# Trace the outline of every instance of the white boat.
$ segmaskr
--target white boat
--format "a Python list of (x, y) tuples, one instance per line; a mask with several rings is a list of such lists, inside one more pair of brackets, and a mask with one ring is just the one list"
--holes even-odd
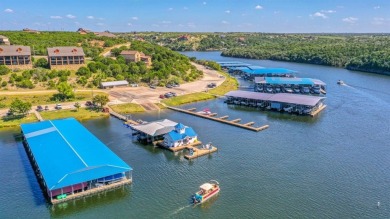
[(345, 85), (345, 84), (342, 80), (338, 80), (337, 83), (337, 84), (341, 85)]
[(199, 114), (208, 115), (212, 114), (210, 110), (210, 109), (207, 108), (201, 111), (197, 112)]
[(192, 198), (192, 203), (195, 204), (203, 203), (209, 199), (210, 198), (218, 194), (220, 190), (219, 184), (218, 182), (214, 180), (210, 180), (210, 182), (205, 183), (200, 186), (200, 190), (193, 195)]

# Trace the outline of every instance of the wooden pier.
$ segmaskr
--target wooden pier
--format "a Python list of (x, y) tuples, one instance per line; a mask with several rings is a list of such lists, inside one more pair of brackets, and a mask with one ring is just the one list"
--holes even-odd
[(323, 105), (321, 106), (317, 109), (310, 113), (310, 116), (313, 117), (315, 116), (324, 109), (325, 109), (327, 105)]
[(265, 125), (260, 127), (253, 127), (252, 124), (248, 123), (244, 124), (237, 123), (242, 120), (240, 118), (238, 122), (238, 119), (232, 120), (227, 120), (228, 116), (227, 115), (219, 118), (215, 117), (211, 117), (210, 115), (197, 113), (198, 112), (194, 112), (193, 107), (190, 111), (185, 109), (182, 109), (174, 107), (167, 106), (169, 109), (180, 112), (185, 113), (207, 119), (216, 121), (230, 125), (242, 128), (249, 130), (258, 132), (266, 129), (270, 126), (269, 125)]
[(199, 148), (193, 147), (192, 150), (193, 150), (193, 154), (191, 155), (185, 155), (184, 157), (189, 160), (199, 157), (209, 154), (210, 154), (217, 151), (217, 147), (214, 146), (213, 145), (211, 149)]
[(81, 192), (68, 195), (67, 196), (66, 198), (62, 199), (52, 199), (51, 202), (53, 204), (57, 204), (62, 203), (67, 201), (76, 199), (92, 195), (105, 191), (111, 190), (125, 185), (127, 184), (131, 184), (133, 180), (129, 179), (125, 179), (118, 182), (107, 185), (86, 190), (86, 191)]
[(230, 116), (226, 115), (224, 116), (218, 118), (220, 119), (226, 119)]
[(202, 144), (202, 142), (200, 141), (195, 142), (191, 144), (184, 145), (176, 147), (166, 147), (162, 142), (161, 140), (159, 143), (158, 141), (156, 145), (164, 149), (171, 150), (169, 151), (175, 152), (186, 149), (189, 149)]

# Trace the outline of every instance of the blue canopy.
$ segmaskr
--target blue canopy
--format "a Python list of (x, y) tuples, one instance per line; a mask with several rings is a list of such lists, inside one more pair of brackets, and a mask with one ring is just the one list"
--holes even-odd
[(256, 69), (243, 69), (242, 71), (251, 75), (257, 75), (274, 74), (287, 74), (296, 73), (296, 71), (291, 70), (283, 68), (258, 68)]
[(22, 131), (42, 175), (48, 189), (51, 190), (57, 189), (121, 173), (130, 171), (133, 169), (123, 161), (98, 139), (76, 120), (72, 118), (67, 119), (46, 121), (21, 125)]

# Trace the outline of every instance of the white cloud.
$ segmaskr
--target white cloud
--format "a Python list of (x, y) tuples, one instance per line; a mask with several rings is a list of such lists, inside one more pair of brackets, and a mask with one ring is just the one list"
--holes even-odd
[(50, 16), (51, 19), (62, 19), (62, 17), (60, 16)]
[(264, 8), (260, 5), (256, 5), (258, 6), (255, 6), (255, 9), (259, 10)]
[(332, 13), (336, 13), (336, 11), (334, 10), (321, 10), (322, 13), (330, 13), (328, 14)]
[(379, 4), (378, 6), (375, 6), (374, 9), (380, 9), (380, 8)]
[(201, 4), (205, 5), (208, 3), (204, 2)]
[(377, 17), (376, 16), (373, 20), (372, 24), (377, 25), (382, 25), (386, 23), (384, 22), (387, 22), (385, 18)]
[(132, 23), (127, 23), (128, 26), (132, 26)]
[(77, 17), (71, 14), (67, 14), (69, 15), (66, 15), (66, 17), (72, 19), (76, 18)]
[(187, 22), (187, 26), (190, 28), (195, 28), (196, 27), (195, 23), (190, 23), (192, 22), (188, 23)]
[(95, 19), (94, 16), (87, 16), (87, 19)]
[(355, 22), (359, 19), (355, 17), (346, 17), (348, 18), (343, 18), (342, 20), (343, 22), (352, 23), (350, 24), (357, 23)]
[(316, 17), (320, 17), (324, 19), (328, 18), (327, 17), (324, 13), (318, 12), (315, 13), (309, 16)]
[(8, 8), (4, 10), (4, 12), (8, 13), (12, 13), (15, 12), (11, 9)]
[(227, 10), (224, 12), (229, 14), (231, 11), (229, 10)]
[(224, 20), (220, 23), (224, 24), (228, 24), (230, 23)]
[(134, 20), (138, 20), (140, 18), (136, 17), (133, 17), (130, 19)]

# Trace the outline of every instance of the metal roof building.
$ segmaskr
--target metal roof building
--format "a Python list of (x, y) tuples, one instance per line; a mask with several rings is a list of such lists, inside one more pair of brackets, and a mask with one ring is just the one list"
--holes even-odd
[(40, 172), (36, 175), (47, 189), (47, 194), (51, 200), (61, 195), (67, 194), (70, 195), (82, 191), (95, 188), (95, 183), (105, 180), (110, 183), (126, 180), (131, 180), (131, 174), (132, 168), (128, 165), (76, 120), (73, 118), (58, 120), (48, 120), (41, 122), (20, 125), (24, 136), (26, 149), (34, 166)]
[(242, 71), (250, 75), (258, 75), (275, 74), (289, 74), (296, 73), (296, 71), (291, 70), (283, 68), (257, 68), (255, 69), (243, 69)]
[(163, 135), (175, 129), (174, 127), (178, 124), (177, 123), (173, 121), (166, 119), (162, 120), (160, 120), (143, 124), (135, 125), (131, 125), (132, 129), (133, 129), (146, 134), (150, 136), (158, 136)]
[(268, 84), (282, 85), (282, 84), (301, 85), (311, 85), (311, 86), (316, 84), (319, 85), (326, 85), (325, 83), (320, 80), (316, 79), (306, 78), (298, 78), (280, 77), (255, 77), (255, 83)]
[(113, 87), (120, 86), (127, 86), (129, 85), (128, 81), (124, 80), (120, 81), (115, 81), (105, 82), (101, 82), (101, 88)]
[(303, 105), (308, 106), (312, 106), (312, 107), (316, 105), (321, 101), (325, 99), (325, 97), (313, 96), (301, 95), (297, 94), (279, 93), (272, 94), (268, 93), (260, 93), (256, 92), (244, 91), (236, 90), (238, 91), (231, 91), (224, 95), (230, 97), (241, 98), (253, 100), (269, 101), (276, 102), (292, 104)]

